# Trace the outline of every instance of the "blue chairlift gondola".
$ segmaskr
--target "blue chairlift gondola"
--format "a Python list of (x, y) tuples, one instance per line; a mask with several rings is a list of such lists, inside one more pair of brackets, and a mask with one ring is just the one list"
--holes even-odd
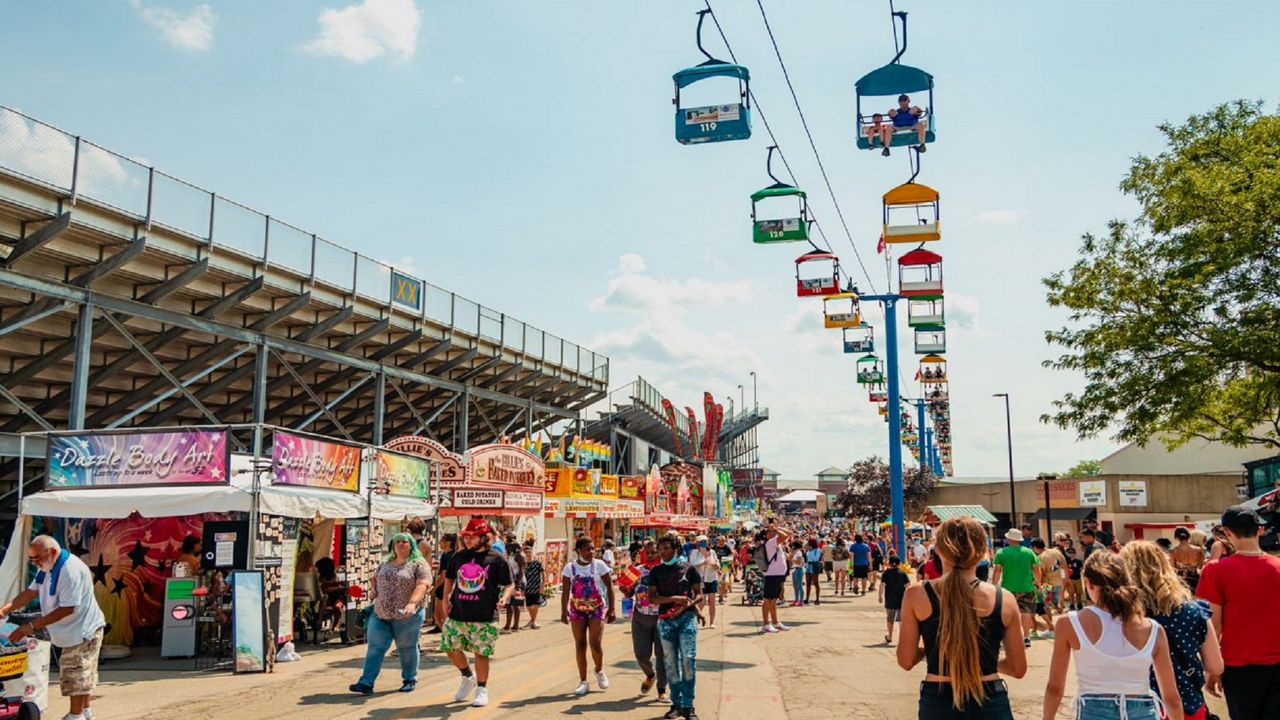
[[(707, 57), (706, 61), (696, 66), (680, 70), (673, 75), (675, 90), (673, 103), (676, 107), (675, 116), (675, 136), (681, 144), (693, 144), (747, 139), (751, 136), (749, 72), (746, 67), (716, 59), (702, 47), (701, 32), (704, 19), (710, 10), (698, 11), (697, 45), (700, 51)], [(735, 103), (681, 108), (680, 100), (681, 90), (695, 83), (717, 77), (737, 78), (739, 95)]]
[[(903, 45), (890, 63), (866, 74), (855, 83), (858, 131), (857, 146), (861, 149), (883, 148), (882, 141), (867, 130), (874, 125), (873, 115), (878, 112), (884, 114), (883, 123), (893, 127), (893, 120), (887, 116), (887, 107), (902, 95), (916, 95), (927, 92), (927, 103), (921, 107), (920, 122), (926, 126), (925, 144), (934, 142), (936, 135), (936, 120), (933, 95), (934, 80), (932, 75), (921, 69), (901, 64), (900, 59), (906, 49), (906, 12), (894, 12), (895, 17), (901, 20), (903, 32)], [(916, 129), (895, 127), (890, 144), (893, 147), (914, 146), (920, 143)], [(863, 105), (864, 98), (885, 98), (884, 110), (878, 106), (864, 110)], [(912, 98), (911, 106), (919, 106), (918, 99)]]

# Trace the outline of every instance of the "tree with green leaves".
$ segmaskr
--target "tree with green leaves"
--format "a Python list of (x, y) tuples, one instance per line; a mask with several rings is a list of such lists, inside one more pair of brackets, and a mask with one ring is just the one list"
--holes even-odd
[[(849, 488), (836, 497), (835, 505), (845, 517), (879, 521), (886, 520), (891, 516), (892, 508), (891, 484), (888, 464), (878, 457), (873, 456), (858, 461), (849, 467)], [(929, 469), (915, 467), (903, 469), (904, 491), (904, 506), (909, 519), (923, 511), (923, 503), (936, 486), (937, 478)]]
[(1076, 431), (1082, 440), (1112, 429), (1117, 440), (1143, 444), (1156, 437), (1173, 448), (1196, 437), (1235, 446), (1262, 445), (1280, 449), (1280, 116), (1265, 113), (1260, 103), (1236, 100), (1190, 118), (1184, 124), (1159, 126), (1168, 146), (1156, 156), (1137, 156), (1120, 187), (1142, 208), (1138, 218), (1128, 222), (1113, 219), (1105, 236), (1084, 235), (1078, 262), (1044, 280), (1050, 305), (1068, 310), (1070, 325), (1047, 333), (1047, 340), (1065, 351), (1045, 366), (1078, 372), (1086, 379), (1083, 392), (1066, 394), (1042, 420)]
[(1068, 478), (1097, 476), (1101, 474), (1101, 462), (1097, 460), (1084, 460), (1079, 462), (1071, 468), (1066, 471), (1063, 476)]

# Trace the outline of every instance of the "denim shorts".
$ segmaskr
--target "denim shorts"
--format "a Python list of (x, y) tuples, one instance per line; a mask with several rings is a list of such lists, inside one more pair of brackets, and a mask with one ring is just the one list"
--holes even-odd
[(919, 720), (1012, 720), (1013, 716), (1009, 700), (1007, 686), (1002, 680), (983, 682), (986, 695), (985, 701), (979, 703), (971, 700), (963, 709), (958, 710), (953, 707), (950, 683), (928, 681), (921, 683), (918, 713)]
[(1077, 698), (1077, 720), (1157, 720), (1160, 716), (1155, 699), (1149, 696), (1085, 695)]

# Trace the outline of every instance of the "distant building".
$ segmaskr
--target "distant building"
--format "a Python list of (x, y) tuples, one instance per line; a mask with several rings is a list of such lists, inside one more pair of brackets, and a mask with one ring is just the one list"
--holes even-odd
[(762, 470), (763, 479), (762, 484), (762, 495), (766, 501), (770, 501), (776, 498), (780, 494), (779, 489), (779, 481), (780, 473), (765, 466)]
[(818, 490), (830, 496), (838, 495), (848, 489), (849, 479), (849, 473), (847, 469), (831, 466), (815, 474)]

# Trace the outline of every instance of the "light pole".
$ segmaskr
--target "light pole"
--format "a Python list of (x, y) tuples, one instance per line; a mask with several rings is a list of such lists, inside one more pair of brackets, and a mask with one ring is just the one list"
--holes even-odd
[(736, 386), (740, 392), (740, 399), (741, 405), (745, 410), (745, 396), (744, 385), (740, 384)]
[(1008, 393), (995, 393), (992, 397), (1003, 397), (1005, 402), (1009, 473), (1010, 497), (1010, 526), (1016, 528), (1017, 526), (1014, 476), (1012, 448), (1011, 423), (1010, 402)]
[(757, 380), (757, 375), (755, 371), (751, 371), (750, 375), (752, 379), (753, 391), (753, 409), (758, 409)]

